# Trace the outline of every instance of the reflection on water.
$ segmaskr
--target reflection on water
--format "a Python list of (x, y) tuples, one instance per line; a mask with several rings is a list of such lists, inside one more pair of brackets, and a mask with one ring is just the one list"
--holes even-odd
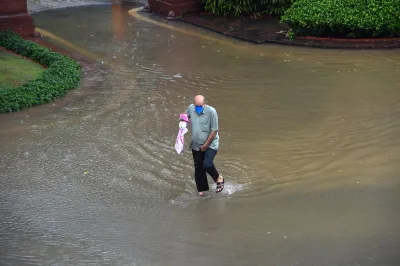
[(126, 10), (123, 9), (121, 4), (117, 3), (113, 3), (112, 6), (112, 16), (113, 32), (115, 36), (119, 39), (123, 37), (125, 28), (124, 30), (125, 25), (124, 22), (124, 18), (123, 18), (126, 13)]
[[(400, 188), (398, 181), (400, 141), (400, 57), (398, 51), (330, 51), (245, 44), (176, 22), (172, 24), (184, 29), (194, 30), (213, 38), (199, 38), (129, 17), (127, 10), (131, 5), (81, 7), (42, 12), (34, 15), (36, 25), (98, 55), (100, 65), (107, 69), (86, 74), (81, 88), (71, 91), (65, 98), (50, 104), (0, 116), (0, 183), (0, 252), (3, 265), (89, 265), (220, 265), (398, 265)], [(228, 181), (224, 193), (215, 196), (213, 192), (200, 199), (194, 196), (193, 170), (190, 151), (179, 157), (173, 147), (178, 128), (176, 120), (196, 93), (203, 93), (220, 114), (221, 147), (215, 163)]]

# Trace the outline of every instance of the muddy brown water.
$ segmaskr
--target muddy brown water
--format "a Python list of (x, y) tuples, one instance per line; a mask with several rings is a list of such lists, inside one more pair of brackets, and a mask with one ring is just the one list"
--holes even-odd
[[(193, 36), (131, 17), (127, 12), (131, 5), (113, 6), (104, 5), (43, 11), (34, 15), (35, 25), (97, 55), (96, 70), (84, 75), (82, 86), (72, 91), (64, 98), (49, 104), (0, 116), (0, 265), (314, 265), (400, 265), (400, 184), (400, 54), (398, 50), (382, 51), (351, 51), (304, 49), (270, 45), (260, 46), (245, 44), (177, 22), (170, 24), (214, 39)], [(178, 128), (177, 115), (186, 108), (196, 93), (202, 93), (220, 115), (221, 148), (215, 163), (228, 182), (224, 192), (216, 196), (213, 190), (204, 198), (196, 198), (190, 150), (178, 156), (173, 148)]]

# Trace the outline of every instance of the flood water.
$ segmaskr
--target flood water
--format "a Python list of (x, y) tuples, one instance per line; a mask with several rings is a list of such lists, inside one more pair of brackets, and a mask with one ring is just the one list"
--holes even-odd
[[(177, 22), (167, 22), (180, 29), (196, 32), (196, 36), (132, 17), (127, 11), (134, 6), (124, 4), (66, 8), (37, 13), (33, 15), (37, 27), (48, 31), (93, 54), (98, 58), (94, 68), (83, 75), (82, 86), (56, 102), (15, 113), (0, 115), (0, 265), (306, 265), (400, 265), (400, 77), (400, 50), (376, 51), (322, 50), (269, 45), (258, 46), (237, 41)], [(216, 166), (227, 181), (224, 192), (216, 195), (213, 188), (204, 199), (196, 197), (191, 154), (189, 150), (178, 156), (173, 148), (178, 128), (177, 117), (198, 93), (204, 94), (209, 104), (217, 109), (220, 120), (220, 150), (216, 158)], [(143, 15), (162, 22), (159, 18)]]

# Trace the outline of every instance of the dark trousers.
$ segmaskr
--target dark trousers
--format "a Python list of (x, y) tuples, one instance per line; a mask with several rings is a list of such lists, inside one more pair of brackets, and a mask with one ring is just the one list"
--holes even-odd
[(192, 150), (193, 157), (195, 170), (195, 180), (198, 192), (207, 191), (209, 190), (209, 187), (206, 173), (208, 173), (213, 179), (216, 183), (219, 176), (219, 174), (213, 162), (218, 150), (208, 149), (204, 152)]

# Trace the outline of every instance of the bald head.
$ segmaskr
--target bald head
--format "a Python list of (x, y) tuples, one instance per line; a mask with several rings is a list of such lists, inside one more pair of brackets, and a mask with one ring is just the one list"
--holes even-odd
[(198, 96), (195, 96), (193, 101), (194, 105), (199, 106), (203, 106), (205, 103), (205, 97), (201, 95), (196, 95)]

